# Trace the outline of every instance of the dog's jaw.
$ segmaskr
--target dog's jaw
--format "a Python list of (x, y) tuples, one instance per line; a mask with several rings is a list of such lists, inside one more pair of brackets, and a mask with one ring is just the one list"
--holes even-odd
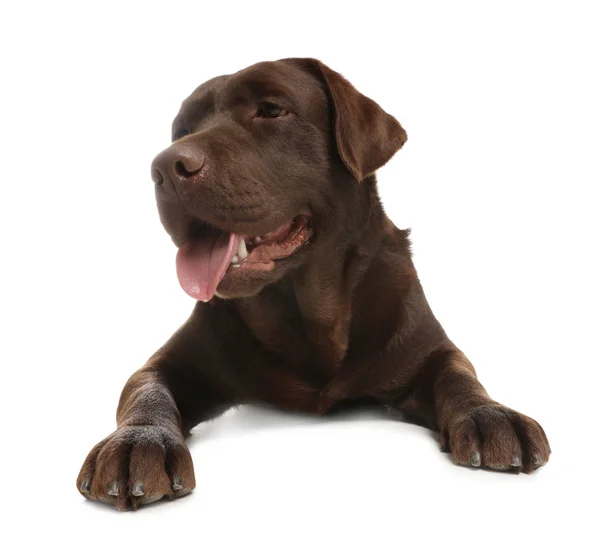
[(269, 282), (269, 273), (275, 270), (277, 261), (289, 259), (310, 241), (313, 231), (310, 225), (309, 215), (303, 213), (284, 223), (272, 231), (260, 236), (245, 235), (221, 230), (211, 225), (195, 221), (190, 222), (188, 239), (179, 248), (177, 256), (177, 273), (180, 285), (187, 294), (201, 302), (208, 302), (215, 296), (217, 289), (227, 275), (228, 280), (219, 294), (220, 298), (234, 298), (231, 290), (236, 291), (236, 284), (243, 284), (247, 276), (259, 275), (265, 283)]

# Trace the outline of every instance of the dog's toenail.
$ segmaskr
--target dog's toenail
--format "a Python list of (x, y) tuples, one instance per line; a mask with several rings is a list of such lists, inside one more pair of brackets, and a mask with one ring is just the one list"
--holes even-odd
[(118, 496), (119, 494), (119, 486), (118, 482), (114, 481), (109, 484), (107, 494), (111, 496)]
[(176, 475), (173, 479), (173, 490), (176, 491), (183, 489), (183, 487), (181, 479), (177, 476)]
[(470, 462), (470, 464), (475, 467), (479, 467), (481, 464), (481, 457), (480, 453), (477, 451), (471, 455)]
[(534, 453), (533, 456), (533, 461), (534, 465), (538, 466), (542, 464), (542, 458), (540, 454), (538, 453)]
[(520, 456), (515, 455), (512, 460), (511, 462), (511, 466), (514, 467), (520, 467), (522, 463), (521, 458)]
[(84, 480), (81, 485), (80, 487), (80, 491), (83, 493), (84, 493), (88, 494), (90, 490), (90, 484), (89, 480)]
[(142, 483), (143, 482), (136, 482), (133, 487), (132, 491), (132, 495), (137, 497), (145, 495), (144, 494), (144, 487)]

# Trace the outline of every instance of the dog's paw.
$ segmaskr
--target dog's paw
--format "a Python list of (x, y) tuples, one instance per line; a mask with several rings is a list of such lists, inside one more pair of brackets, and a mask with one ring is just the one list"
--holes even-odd
[(536, 421), (505, 406), (497, 404), (491, 404), (473, 408), (461, 417), (454, 419), (446, 429), (442, 430), (441, 437), (442, 449), (450, 452), (455, 463), (469, 466), (529, 473), (548, 462), (551, 450), (545, 432)]
[(113, 504), (120, 510), (135, 509), (140, 505), (156, 501), (164, 497), (173, 498), (188, 494), (195, 486), (193, 463), (190, 453), (181, 435), (167, 427), (151, 426), (123, 426), (95, 446), (88, 455), (77, 479), (77, 487), (81, 494), (87, 498)]

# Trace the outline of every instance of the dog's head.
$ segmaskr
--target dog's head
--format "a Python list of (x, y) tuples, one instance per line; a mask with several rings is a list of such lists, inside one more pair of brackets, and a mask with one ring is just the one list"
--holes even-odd
[(333, 204), (345, 200), (348, 184), (357, 184), (368, 178), (406, 142), (406, 134), (398, 122), (374, 102), (360, 93), (340, 75), (315, 59), (286, 59), (257, 64), (234, 74), (217, 77), (201, 85), (184, 101), (172, 127), (173, 144), (156, 157), (151, 166), (161, 221), (178, 248), (177, 273), (183, 289), (197, 300), (208, 301), (216, 294), (225, 298), (249, 296), (306, 262), (311, 256), (310, 245), (325, 243), (328, 234), (326, 225), (336, 221), (332, 216), (345, 208)]

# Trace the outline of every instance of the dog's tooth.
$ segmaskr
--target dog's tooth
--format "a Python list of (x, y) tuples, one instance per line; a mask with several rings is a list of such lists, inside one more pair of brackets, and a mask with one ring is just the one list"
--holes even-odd
[(238, 253), (239, 257), (241, 260), (245, 259), (248, 255), (248, 254), (245, 242), (243, 238), (240, 238)]
[(260, 236), (256, 236), (254, 239), (254, 243), (258, 244), (259, 243), (261, 242), (261, 238)]
[(238, 255), (236, 255), (232, 257), (231, 262), (232, 263), (238, 263), (239, 259)]

